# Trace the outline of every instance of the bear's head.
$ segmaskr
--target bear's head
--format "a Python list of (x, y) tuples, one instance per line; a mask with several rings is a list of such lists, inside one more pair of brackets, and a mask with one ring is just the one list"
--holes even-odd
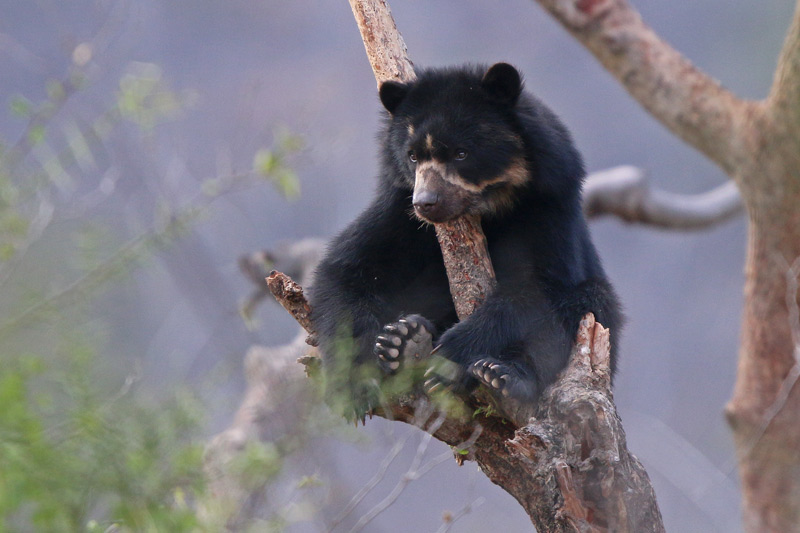
[(515, 110), (522, 91), (522, 80), (517, 70), (509, 64), (499, 63), (487, 69), (446, 69), (425, 71), (412, 83), (384, 82), (380, 88), (380, 99), (390, 116), (388, 138), (390, 163), (400, 176), (401, 185), (413, 190), (412, 202), (416, 216), (428, 222), (443, 222), (465, 214), (496, 215), (510, 209), (518, 196), (517, 190), (528, 183), (531, 175), (521, 128)]

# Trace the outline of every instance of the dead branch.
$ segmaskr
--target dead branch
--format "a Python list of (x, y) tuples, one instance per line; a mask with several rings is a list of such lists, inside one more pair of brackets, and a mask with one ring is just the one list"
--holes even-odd
[(312, 404), (313, 388), (311, 381), (305, 378), (303, 367), (297, 364), (297, 359), (311, 350), (305, 342), (306, 335), (300, 332), (290, 344), (274, 347), (253, 346), (248, 350), (245, 360), (246, 392), (230, 426), (212, 438), (206, 446), (203, 463), (208, 485), (209, 498), (203, 501), (200, 510), (202, 516), (213, 523), (225, 524), (229, 530), (239, 531), (252, 518), (253, 508), (262, 502), (264, 486), (253, 486), (244, 479), (241, 470), (241, 458), (245, 456), (249, 447), (265, 441), (275, 440), (291, 435), (303, 436), (304, 426), (295, 422), (305, 419)]
[(374, 72), (378, 86), (388, 80), (411, 81), (416, 77), (412, 63), (408, 56), (405, 43), (401, 35), (397, 30), (387, 2), (383, 0), (372, 1), (350, 0), (350, 5), (357, 23), (360, 30), (366, 53)]
[[(201, 506), (201, 514), (217, 523), (226, 524), (230, 530), (239, 530), (251, 517), (251, 507), (259, 502), (263, 489), (242, 481), (236, 461), (246, 453), (248, 446), (267, 440), (275, 440), (288, 436), (303, 436), (305, 427), (295, 421), (306, 418), (313, 403), (313, 388), (297, 361), (307, 356), (311, 349), (307, 343), (307, 334), (299, 331), (291, 343), (275, 347), (253, 346), (246, 353), (244, 368), (247, 386), (243, 399), (229, 427), (212, 438), (205, 449), (204, 464), (211, 498)], [(313, 272), (324, 250), (324, 243), (319, 239), (305, 239), (295, 242), (282, 244), (272, 250), (250, 255), (239, 261), (248, 263), (246, 270), (252, 281), (256, 276), (255, 272), (265, 268), (284, 268), (307, 284), (311, 282)], [(287, 278), (286, 283), (274, 288), (286, 298), (282, 302), (287, 306), (298, 305), (296, 312), (289, 311), (298, 321), (306, 320), (308, 312), (304, 308), (305, 299), (299, 286)], [(263, 278), (258, 290), (269, 291), (270, 287)], [(307, 368), (315, 359), (307, 359)]]
[(485, 299), (495, 286), (495, 274), (488, 252), (488, 245), (482, 230), (479, 217), (468, 215), (447, 223), (435, 225), (436, 234), (441, 247), (450, 288), (458, 317), (462, 320), (471, 314)]
[[(774, 260), (776, 254), (789, 259), (800, 256), (797, 177), (800, 173), (800, 125), (798, 99), (800, 91), (800, 1), (785, 42), (769, 97), (763, 102), (742, 101), (699, 70), (657, 36), (624, 0), (537, 0), (583, 43), (643, 106), (673, 132), (721, 166), (740, 187), (750, 220), (742, 343), (737, 384), (727, 411), (740, 451), (740, 472), (745, 502), (746, 527), (753, 531), (785, 531), (797, 524), (800, 511), (796, 489), (800, 439), (796, 418), (800, 408), (800, 387), (790, 387), (779, 413), (771, 411), (796, 361), (788, 308), (782, 300), (788, 289), (782, 263)], [(384, 1), (351, 1), (378, 83), (387, 79), (412, 79), (413, 69)], [(575, 481), (575, 465), (582, 463), (566, 460), (542, 480), (557, 483), (562, 522), (572, 528), (591, 530), (601, 524), (586, 525), (595, 516), (584, 503), (587, 486)], [(502, 476), (507, 459), (500, 454), (492, 464), (492, 451), (505, 450), (507, 440), (513, 436), (510, 428), (492, 419), (477, 417), (486, 428), (472, 453), (492, 480)], [(530, 447), (517, 447), (530, 461), (518, 469), (526, 473), (537, 460), (534, 443), (546, 447), (552, 442), (546, 428), (529, 433)], [(726, 213), (733, 211), (731, 187), (721, 187), (704, 199)], [(447, 442), (458, 442), (465, 428), (446, 420), (435, 436)], [(408, 402), (395, 408), (409, 419), (413, 416), (414, 403)], [(712, 221), (730, 216), (712, 214), (705, 218)], [(507, 470), (507, 479), (519, 474), (510, 466)], [(528, 426), (514, 440), (524, 440)], [(582, 438), (572, 442), (596, 443)], [(566, 526), (545, 529), (562, 531)]]
[[(790, 306), (785, 303), (785, 293), (795, 302), (799, 291), (786, 282), (786, 262), (800, 256), (800, 219), (797, 208), (800, 203), (800, 38), (800, 1), (795, 2), (795, 12), (778, 61), (769, 98), (756, 102), (739, 99), (661, 40), (624, 0), (537, 0), (598, 58), (640, 104), (678, 136), (716, 162), (739, 187), (749, 217), (744, 308), (737, 377), (732, 398), (726, 409), (738, 452), (739, 470), (743, 499), (745, 530), (758, 532), (795, 530), (800, 522), (800, 493), (797, 489), (800, 469), (800, 426), (796, 424), (800, 406), (800, 387), (785, 387), (787, 376), (794, 375), (796, 362)], [(773, 411), (776, 400), (785, 396), (781, 410)]]
[(660, 228), (688, 230), (703, 229), (722, 223), (742, 213), (743, 207), (736, 183), (728, 182), (705, 193), (693, 195), (681, 195), (651, 188), (644, 170), (631, 166), (621, 166), (592, 173), (588, 176), (584, 187), (583, 198), (584, 213), (590, 218), (608, 215), (616, 216), (626, 222), (643, 224)]
[(277, 271), (273, 271), (267, 279), (267, 284), (270, 291), (278, 301), (308, 333), (313, 333), (313, 328), (310, 317), (311, 313), (311, 308), (304, 296), (302, 287), (288, 277)]

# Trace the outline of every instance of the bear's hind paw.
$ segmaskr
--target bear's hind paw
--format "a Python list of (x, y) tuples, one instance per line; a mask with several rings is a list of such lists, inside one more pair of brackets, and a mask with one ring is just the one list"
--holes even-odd
[(410, 315), (396, 322), (386, 325), (377, 337), (373, 352), (377, 357), (379, 366), (386, 374), (394, 374), (398, 372), (405, 361), (417, 361), (429, 357), (433, 348), (433, 337), (435, 333), (433, 325), (426, 319), (418, 315)]

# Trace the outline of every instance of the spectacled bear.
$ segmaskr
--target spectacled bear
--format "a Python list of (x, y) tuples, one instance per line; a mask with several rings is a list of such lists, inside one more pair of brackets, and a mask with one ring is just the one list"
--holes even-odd
[[(581, 317), (591, 310), (599, 322), (612, 330), (611, 369), (616, 369), (616, 341), (622, 321), (618, 301), (591, 241), (581, 207), (582, 160), (565, 127), (549, 108), (524, 91), (520, 73), (509, 64), (499, 63), (488, 68), (475, 66), (424, 70), (413, 83), (384, 82), (379, 89), (380, 99), (388, 114), (381, 140), (381, 171), (376, 195), (370, 206), (332, 242), (317, 271), (310, 299), (326, 372), (333, 387), (349, 391), (344, 413), (355, 419), (377, 406), (374, 377), (396, 373), (405, 361), (426, 357), (434, 347), (458, 369), (454, 376), (434, 378), (464, 393), (483, 383), (498, 398), (533, 404), (567, 363)], [(458, 322), (433, 224), (468, 214), (480, 215), (498, 285), (481, 307), (465, 320)]]

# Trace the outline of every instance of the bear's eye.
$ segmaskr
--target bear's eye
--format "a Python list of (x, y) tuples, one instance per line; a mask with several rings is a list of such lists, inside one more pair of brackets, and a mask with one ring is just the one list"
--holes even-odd
[(417, 156), (415, 152), (415, 151), (412, 150), (408, 152), (408, 156), (411, 162), (416, 163), (417, 161)]
[(467, 156), (467, 152), (464, 150), (458, 150), (455, 155), (455, 160), (460, 161), (464, 160)]

